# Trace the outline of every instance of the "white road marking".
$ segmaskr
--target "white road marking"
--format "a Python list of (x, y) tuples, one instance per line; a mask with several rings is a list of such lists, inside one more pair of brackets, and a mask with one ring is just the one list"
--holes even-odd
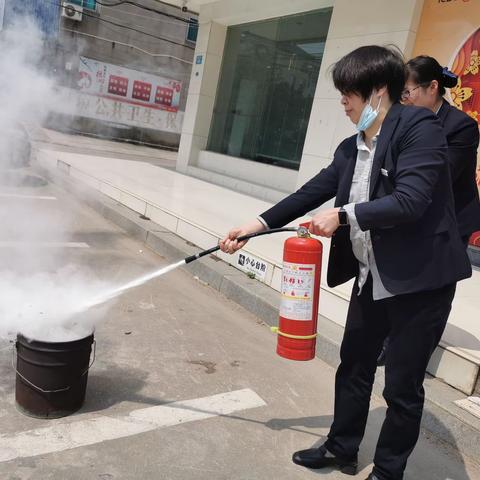
[(13, 247), (18, 248), (73, 248), (90, 248), (88, 244), (83, 242), (35, 242), (13, 241), (0, 241), (0, 247), (9, 248)]
[(38, 196), (34, 195), (16, 194), (4, 193), (0, 193), (0, 197), (18, 198), (23, 199), (45, 200), (57, 200), (57, 198), (53, 196)]
[(191, 400), (181, 401), (163, 405), (134, 410), (127, 415), (116, 417), (96, 416), (92, 418), (71, 423), (63, 423), (53, 420), (50, 426), (17, 433), (12, 435), (0, 435), (0, 462), (4, 462), (19, 458), (32, 457), (71, 449), (135, 435), (157, 429), (229, 414), (238, 411), (265, 406), (263, 399), (250, 389), (244, 389)]

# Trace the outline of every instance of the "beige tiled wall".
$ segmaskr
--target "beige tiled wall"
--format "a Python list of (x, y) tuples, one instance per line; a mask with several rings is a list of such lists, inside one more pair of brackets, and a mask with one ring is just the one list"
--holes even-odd
[(331, 67), (341, 57), (359, 46), (373, 44), (396, 44), (407, 58), (412, 51), (424, 0), (336, 0), (335, 2), (326, 45), (305, 142), (297, 186), (301, 185), (331, 161), (335, 149), (342, 139), (354, 133), (354, 127), (344, 114), (339, 102), (340, 98), (331, 81)]
[(332, 84), (329, 73), (329, 67), (343, 55), (360, 45), (373, 44), (395, 44), (408, 56), (412, 50), (424, 0), (299, 0), (293, 1), (281, 0), (245, 0), (241, 2), (230, 0), (220, 0), (202, 7), (200, 13), (200, 25), (195, 57), (202, 55), (202, 63), (193, 65), (191, 80), (176, 170), (186, 173), (189, 166), (196, 166), (200, 152), (206, 149), (228, 25), (236, 24), (298, 13), (333, 5), (333, 12), (325, 51), (316, 91), (300, 169), (296, 184), (301, 185), (331, 161), (332, 155), (340, 140), (354, 132), (354, 128), (344, 115), (339, 103), (339, 97)]
[[(219, 78), (227, 27), (209, 20), (205, 21), (200, 16), (200, 26), (191, 77), (190, 84), (177, 163), (177, 170), (185, 174), (189, 165), (195, 165), (200, 151), (206, 148), (214, 104), (214, 99)], [(200, 55), (203, 61), (197, 65), (196, 60)]]

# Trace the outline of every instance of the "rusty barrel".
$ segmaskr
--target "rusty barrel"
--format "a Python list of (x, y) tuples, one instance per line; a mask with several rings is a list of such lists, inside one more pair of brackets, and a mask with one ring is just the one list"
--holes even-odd
[(38, 418), (57, 418), (66, 416), (80, 409), (84, 402), (91, 354), (94, 343), (93, 333), (87, 337), (72, 341), (62, 342), (49, 342), (29, 339), (21, 334), (17, 334), (16, 347), (16, 405), (19, 410), (26, 415)]

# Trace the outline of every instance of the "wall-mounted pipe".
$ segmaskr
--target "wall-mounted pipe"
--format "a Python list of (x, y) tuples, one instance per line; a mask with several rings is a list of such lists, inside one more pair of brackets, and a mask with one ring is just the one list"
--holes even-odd
[(143, 49), (135, 45), (123, 42), (116, 40), (106, 38), (72, 29), (62, 27), (61, 30), (75, 33), (76, 34), (85, 36), (97, 39), (106, 42), (127, 47), (132, 48), (145, 54), (155, 58), (169, 58), (189, 65), (193, 65), (193, 62), (170, 55), (167, 54), (153, 53)]

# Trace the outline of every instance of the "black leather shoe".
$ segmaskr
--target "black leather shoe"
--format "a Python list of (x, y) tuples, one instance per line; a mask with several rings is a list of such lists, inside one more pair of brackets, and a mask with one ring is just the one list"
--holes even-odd
[(295, 464), (303, 466), (307, 468), (316, 469), (331, 467), (335, 468), (348, 475), (356, 475), (357, 471), (358, 463), (356, 458), (352, 459), (346, 459), (333, 455), (327, 450), (325, 446), (320, 446), (322, 447), (298, 451), (293, 454), (292, 460)]
[(370, 473), (366, 480), (380, 480), (377, 476), (372, 473)]

